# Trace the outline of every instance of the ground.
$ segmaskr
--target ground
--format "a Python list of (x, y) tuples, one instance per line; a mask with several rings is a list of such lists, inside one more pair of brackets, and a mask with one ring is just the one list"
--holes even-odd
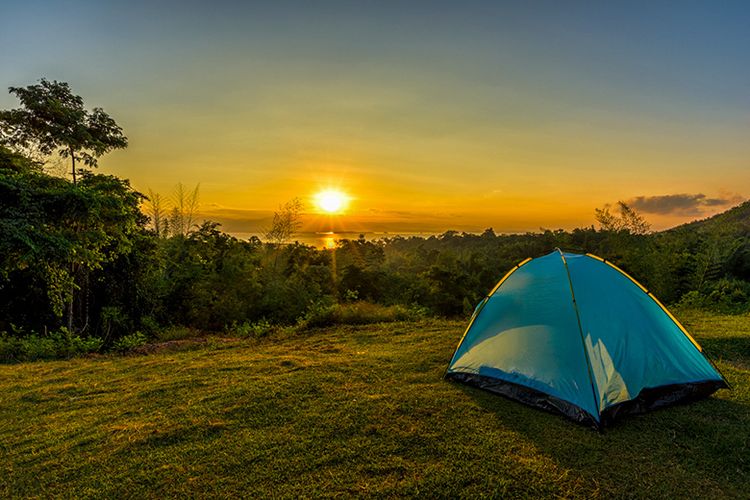
[(629, 418), (601, 434), (568, 421), (479, 390), (444, 381), (442, 376), (464, 326), (462, 322), (432, 321), (334, 328), (282, 334), (258, 340), (213, 340), (197, 343), (175, 343), (143, 354), (0, 366), (0, 496), (72, 497), (259, 496), (391, 496), (598, 497), (609, 498), (746, 497), (750, 489), (750, 320), (747, 316), (723, 316), (678, 312), (733, 386), (704, 401)]

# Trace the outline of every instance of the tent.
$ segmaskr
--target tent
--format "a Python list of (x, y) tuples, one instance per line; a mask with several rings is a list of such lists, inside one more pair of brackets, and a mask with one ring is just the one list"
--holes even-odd
[(543, 257), (525, 260), (509, 271), (477, 307), (448, 367), (446, 377), (491, 391), (539, 408), (561, 413), (574, 421), (600, 429), (621, 415), (641, 412), (678, 402), (690, 401), (707, 396), (729, 384), (705, 356), (701, 347), (670, 312), (644, 287), (612, 263), (591, 254), (581, 255), (557, 250)]

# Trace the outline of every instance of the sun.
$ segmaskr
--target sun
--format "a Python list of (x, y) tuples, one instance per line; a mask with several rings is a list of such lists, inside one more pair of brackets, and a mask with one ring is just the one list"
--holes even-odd
[(318, 192), (314, 197), (315, 203), (322, 212), (329, 214), (338, 214), (343, 212), (348, 204), (350, 197), (341, 191), (334, 189), (328, 189)]

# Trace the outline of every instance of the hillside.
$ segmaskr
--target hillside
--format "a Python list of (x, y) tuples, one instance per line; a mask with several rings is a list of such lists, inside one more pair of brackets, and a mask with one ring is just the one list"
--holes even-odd
[(0, 366), (0, 496), (84, 497), (245, 496), (356, 495), (448, 497), (486, 495), (520, 497), (741, 497), (750, 491), (750, 349), (750, 325), (746, 317), (681, 315), (734, 386), (703, 402), (631, 418), (602, 434), (496, 396), (442, 380), (442, 375), (464, 326), (462, 322), (430, 322), (333, 328), (255, 341), (227, 339), (149, 349), (151, 354)]
[(750, 232), (750, 201), (746, 201), (730, 209), (723, 212), (707, 218), (690, 222), (670, 229), (663, 232), (668, 233), (673, 232), (675, 233), (693, 231), (704, 232), (715, 232), (728, 229), (730, 232), (746, 234)]

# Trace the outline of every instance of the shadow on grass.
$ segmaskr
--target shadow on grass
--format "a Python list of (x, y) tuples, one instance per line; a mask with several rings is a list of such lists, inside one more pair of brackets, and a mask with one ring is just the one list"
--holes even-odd
[[(571, 422), (560, 415), (549, 413), (483, 390), (455, 383), (455, 387), (468, 395), (481, 407), (494, 416), (499, 424), (518, 433), (562, 467), (574, 471), (596, 484), (606, 495), (643, 497), (706, 496), (740, 496), (750, 490), (750, 462), (747, 455), (747, 447), (750, 443), (750, 404), (714, 397), (688, 404), (663, 408), (644, 414), (625, 417), (601, 433)], [(727, 390), (721, 390), (721, 397), (727, 397)]]

